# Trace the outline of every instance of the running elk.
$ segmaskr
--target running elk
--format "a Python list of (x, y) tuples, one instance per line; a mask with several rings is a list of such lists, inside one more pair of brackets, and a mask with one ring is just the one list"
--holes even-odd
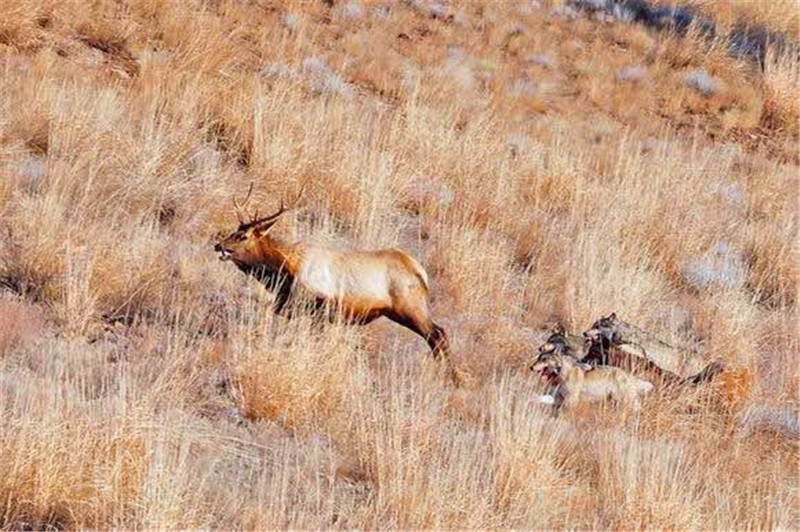
[(255, 213), (248, 222), (242, 212), (252, 193), (252, 184), (242, 205), (234, 199), (234, 207), (240, 222), (238, 229), (213, 247), (223, 261), (232, 261), (242, 272), (253, 277), (275, 293), (274, 312), (289, 316), (288, 304), (292, 298), (299, 295), (316, 307), (329, 309), (349, 323), (366, 324), (380, 317), (385, 317), (409, 329), (425, 339), (436, 359), (442, 358), (447, 365), (449, 374), (457, 386), (462, 385), (462, 373), (452, 364), (446, 332), (431, 319), (428, 301), (429, 284), (426, 272), (416, 260), (406, 253), (397, 249), (363, 250), (341, 250), (300, 242), (290, 243), (272, 235), (271, 230), (284, 213), (295, 207), (303, 192), (302, 188), (294, 201), (287, 205), (282, 197), (280, 208), (273, 214), (260, 218)]

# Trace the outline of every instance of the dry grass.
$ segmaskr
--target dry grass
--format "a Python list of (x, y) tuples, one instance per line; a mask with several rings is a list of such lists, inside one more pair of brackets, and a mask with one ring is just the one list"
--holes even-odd
[[(745, 23), (753, 26), (760, 25), (771, 30), (785, 33), (796, 38), (800, 30), (800, 12), (797, 0), (777, 0), (767, 3), (751, 1), (721, 0), (689, 0), (686, 4), (698, 8), (703, 13), (724, 26), (731, 26)], [(666, 1), (659, 0), (660, 4)]]
[[(60, 2), (12, 2), (0, 9), (0, 334), (0, 528), (629, 529), (788, 529), (797, 527), (797, 441), (765, 431), (734, 439), (736, 415), (749, 405), (797, 403), (798, 387), (798, 82), (796, 57), (775, 57), (763, 74), (697, 39), (680, 40), (632, 25), (565, 16), (559, 2), (439, 4), (435, 2), (269, 3), (126, 1), (76, 7)], [(433, 279), (433, 312), (451, 336), (456, 362), (476, 377), (471, 389), (455, 391), (444, 382), (419, 338), (386, 322), (359, 328), (272, 316), (271, 295), (213, 255), (214, 235), (234, 228), (229, 199), (256, 182), (255, 201), (266, 208), (305, 181), (309, 199), (304, 209), (275, 228), (286, 236), (364, 247), (400, 246), (418, 257)], [(558, 319), (577, 332), (611, 310), (677, 344), (692, 345), (733, 368), (726, 380), (682, 395), (658, 389), (641, 415), (610, 405), (552, 416), (530, 400), (543, 389), (526, 368), (544, 329)], [(797, 21), (792, 2), (701, 4), (712, 16), (747, 16), (784, 32)], [(717, 82), (717, 93), (701, 94), (684, 80), (701, 69)], [(621, 67), (644, 66), (640, 80), (618, 76)]]

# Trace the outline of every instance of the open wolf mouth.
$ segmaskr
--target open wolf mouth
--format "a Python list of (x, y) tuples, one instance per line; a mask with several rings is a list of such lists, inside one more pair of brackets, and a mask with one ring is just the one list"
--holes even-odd
[(559, 371), (556, 369), (548, 367), (544, 367), (538, 372), (541, 377), (549, 384), (554, 386), (560, 383)]

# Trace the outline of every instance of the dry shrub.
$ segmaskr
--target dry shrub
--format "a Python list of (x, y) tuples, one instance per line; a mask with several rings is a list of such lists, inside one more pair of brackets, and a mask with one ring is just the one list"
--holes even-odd
[(471, 228), (452, 226), (448, 228), (449, 235), (440, 237), (427, 262), (430, 272), (445, 291), (446, 295), (464, 315), (492, 315), (492, 311), (508, 304), (513, 274), (509, 270), (507, 262), (510, 252), (508, 243), (500, 241), (489, 231), (481, 231)]
[[(652, 32), (620, 20), (608, 24), (582, 12), (573, 18), (569, 3), (294, 3), (100, 1), (78, 8), (49, 0), (3, 5), (0, 38), (0, 284), (22, 295), (0, 301), (0, 463), (0, 528), (82, 528), (367, 529), (392, 528), (781, 529), (797, 523), (795, 442), (773, 432), (732, 439), (735, 413), (760, 401), (797, 401), (797, 67), (788, 57), (769, 61), (763, 75), (727, 55), (725, 43)], [(232, 229), (231, 197), (241, 197), (254, 181), (254, 205), (267, 212), (306, 183), (307, 202), (274, 228), (280, 237), (341, 246), (406, 248), (428, 268), (434, 317), (449, 333), (457, 364), (479, 377), (469, 390), (450, 389), (420, 338), (390, 322), (361, 328), (312, 321), (300, 307), (292, 321), (271, 314), (272, 294), (213, 253), (214, 234)], [(678, 346), (691, 344), (730, 368), (712, 386), (655, 390), (639, 415), (612, 403), (554, 417), (530, 398), (545, 391), (525, 367), (547, 327), (560, 320), (577, 333), (611, 310)], [(721, 19), (737, 13), (785, 30), (788, 3), (700, 6)], [(720, 90), (704, 95), (686, 84), (686, 74), (703, 69)], [(647, 72), (640, 80), (620, 79), (620, 68), (641, 65)]]
[[(688, 4), (699, 9), (702, 14), (711, 17), (726, 29), (735, 24), (761, 25), (769, 29), (787, 33), (787, 37), (797, 37), (800, 20), (794, 0), (778, 0), (767, 3), (760, 3), (738, 2), (727, 4), (722, 4), (709, 0), (691, 0)], [(668, 0), (655, 0), (660, 4), (669, 4)]]
[(775, 308), (790, 308), (795, 304), (800, 284), (800, 248), (794, 236), (796, 232), (796, 225), (780, 224), (767, 220), (754, 224), (754, 229), (747, 235), (748, 285), (760, 303)]
[(3, 325), (0, 329), (0, 357), (8, 355), (21, 345), (31, 343), (45, 331), (45, 323), (43, 313), (40, 309), (22, 300), (5, 296), (0, 296), (0, 321)]
[(767, 57), (764, 80), (765, 88), (765, 97), (764, 108), (761, 118), (761, 125), (771, 130), (780, 130), (785, 131), (796, 138), (800, 129), (800, 105), (796, 97), (796, 88), (800, 83), (800, 64), (789, 52), (779, 56), (772, 54)]
[(314, 331), (311, 321), (297, 319), (288, 324), (274, 324), (279, 330), (266, 332), (273, 338), (254, 336), (234, 355), (232, 370), (240, 390), (240, 407), (245, 418), (275, 420), (292, 429), (310, 428), (326, 420), (338, 420), (351, 405), (351, 389), (365, 386), (364, 370), (353, 329), (337, 326)]
[[(4, 219), (5, 230), (10, 237), (6, 244), (6, 252), (0, 265), (3, 277), (8, 279), (23, 292), (31, 291), (46, 298), (56, 298), (60, 281), (64, 271), (66, 248), (70, 233), (64, 205), (54, 194), (40, 197), (20, 196), (16, 204), (13, 217)], [(47, 223), (41, 223), (46, 219)]]
[(626, 255), (622, 245), (610, 245), (608, 237), (614, 237), (604, 232), (594, 232), (584, 231), (577, 240), (572, 242), (569, 273), (566, 275), (563, 296), (569, 302), (569, 315), (573, 318), (576, 329), (588, 327), (595, 319), (616, 309), (625, 309), (626, 319), (644, 326), (653, 301), (669, 300), (670, 289), (656, 273), (644, 254), (637, 263), (630, 265), (623, 262), (622, 256)]
[(696, 326), (701, 335), (707, 339), (706, 349), (710, 359), (720, 359), (734, 366), (754, 367), (752, 357), (759, 353), (757, 336), (755, 332), (758, 315), (758, 310), (751, 303), (751, 298), (741, 290), (732, 289), (720, 291), (706, 296), (706, 304), (696, 314)]
[(688, 530), (702, 525), (702, 502), (697, 494), (703, 488), (694, 471), (697, 466), (680, 443), (667, 441), (641, 441), (624, 434), (611, 432), (605, 435), (598, 435), (596, 445), (606, 453), (606, 459), (600, 461), (598, 480), (603, 489), (596, 495), (610, 514), (606, 518), (610, 528), (662, 529), (670, 526)]
[(18, 2), (4, 10), (4, 15), (0, 31), (0, 45), (17, 50), (34, 50), (40, 46), (43, 35), (42, 28), (48, 25), (47, 9), (38, 2), (28, 1)]

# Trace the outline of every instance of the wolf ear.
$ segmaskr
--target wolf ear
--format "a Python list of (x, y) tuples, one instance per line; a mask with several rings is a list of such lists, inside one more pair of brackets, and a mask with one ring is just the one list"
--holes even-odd
[(552, 332), (552, 334), (559, 335), (565, 335), (566, 333), (565, 327), (562, 323), (558, 323), (553, 327)]
[(609, 320), (616, 321), (618, 320), (616, 313), (617, 312), (612, 312), (608, 317)]

